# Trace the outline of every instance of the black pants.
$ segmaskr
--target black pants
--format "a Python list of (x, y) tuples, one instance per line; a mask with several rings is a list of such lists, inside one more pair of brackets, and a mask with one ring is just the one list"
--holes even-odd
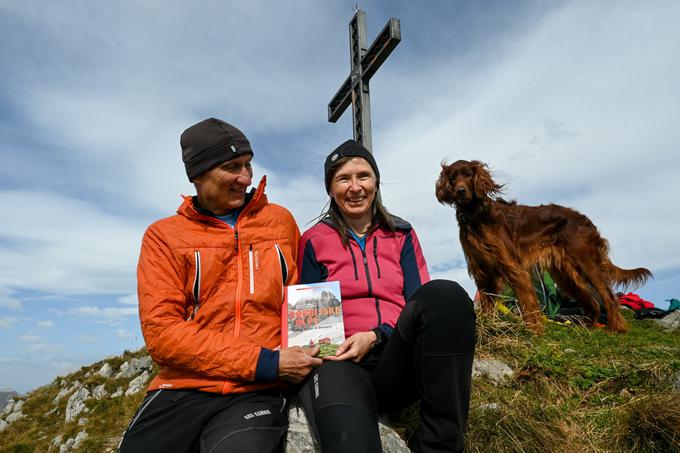
[(119, 453), (186, 452), (216, 453), (221, 452), (271, 452), (280, 451), (288, 423), (287, 401), (279, 391), (265, 391), (231, 395), (221, 395), (191, 390), (159, 390), (148, 393), (129, 425), (119, 446)]
[(464, 432), (467, 420), (471, 385), (471, 374), (475, 341), (475, 316), (472, 302), (467, 294), (457, 283), (445, 280), (433, 280), (417, 290), (400, 315), (395, 330), (381, 351), (373, 351), (360, 363), (327, 361), (313, 372), (299, 392), (307, 417), (324, 452), (382, 452), (378, 427), (378, 413), (404, 408), (418, 401), (420, 406), (418, 427), (409, 442), (409, 447), (415, 452), (440, 452), (461, 451), (464, 446)]

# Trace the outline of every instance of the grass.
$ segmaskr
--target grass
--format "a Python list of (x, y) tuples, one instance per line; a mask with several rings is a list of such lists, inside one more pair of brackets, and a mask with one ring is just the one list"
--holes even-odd
[[(478, 314), (476, 358), (496, 358), (508, 364), (515, 372), (514, 377), (501, 386), (479, 378), (473, 382), (466, 445), (467, 452), (661, 452), (680, 451), (680, 393), (673, 382), (680, 372), (680, 333), (662, 331), (652, 320), (631, 320), (630, 313), (624, 313), (631, 327), (629, 334), (613, 334), (600, 329), (587, 328), (574, 323), (568, 326), (549, 321), (543, 336), (533, 336), (515, 315)], [(60, 377), (26, 396), (24, 407), (25, 418), (15, 422), (0, 435), (0, 452), (47, 452), (55, 435), (62, 434), (64, 442), (84, 429), (90, 435), (79, 451), (90, 452), (114, 451), (120, 436), (143, 397), (143, 392), (128, 397), (87, 400), (87, 422), (81, 426), (76, 423), (64, 424), (64, 413), (68, 397), (64, 398), (55, 406), (52, 401), (61, 388)], [(70, 384), (76, 379), (91, 388), (104, 382), (110, 394), (120, 386), (127, 388), (127, 379), (107, 380), (96, 374), (103, 360), (64, 378)], [(397, 426), (398, 432), (406, 439), (413, 431), (417, 417), (416, 408), (409, 408)], [(145, 354), (144, 350), (107, 360), (116, 371), (125, 360)]]

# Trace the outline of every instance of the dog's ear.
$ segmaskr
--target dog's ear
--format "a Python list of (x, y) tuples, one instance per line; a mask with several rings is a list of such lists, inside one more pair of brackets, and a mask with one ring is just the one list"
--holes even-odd
[(441, 167), (441, 171), (439, 176), (435, 184), (435, 195), (437, 199), (440, 203), (445, 204), (451, 205), (453, 202), (452, 191), (450, 185), (449, 177), (450, 167), (443, 159), (440, 163)]
[(500, 194), (503, 185), (499, 185), (494, 182), (486, 164), (479, 161), (471, 161), (470, 164), (474, 172), (473, 187), (474, 194), (478, 198), (486, 198), (484, 197)]

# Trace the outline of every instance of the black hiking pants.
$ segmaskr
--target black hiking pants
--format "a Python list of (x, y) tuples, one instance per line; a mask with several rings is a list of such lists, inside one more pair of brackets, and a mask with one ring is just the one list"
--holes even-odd
[(299, 392), (307, 417), (324, 453), (345, 452), (382, 452), (378, 426), (378, 414), (402, 409), (419, 401), (419, 421), (414, 435), (409, 440), (409, 447), (415, 452), (441, 452), (462, 451), (464, 446), (464, 432), (468, 416), (475, 337), (475, 316), (472, 302), (466, 292), (455, 282), (444, 280), (433, 280), (417, 290), (400, 315), (395, 329), (382, 350), (373, 350), (358, 364), (349, 361), (337, 362), (327, 361), (312, 373)]
[(157, 390), (148, 393), (129, 425), (119, 446), (119, 453), (188, 452), (212, 453), (235, 452), (277, 452), (281, 450), (288, 423), (288, 408), (282, 392), (272, 390), (230, 395), (213, 394), (194, 390)]

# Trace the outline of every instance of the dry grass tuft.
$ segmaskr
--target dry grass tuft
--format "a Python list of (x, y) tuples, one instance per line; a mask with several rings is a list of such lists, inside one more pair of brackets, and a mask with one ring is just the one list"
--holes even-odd
[(649, 452), (663, 452), (680, 451), (680, 393), (676, 392), (649, 395), (634, 399), (627, 405), (620, 408), (623, 413), (614, 435), (616, 443), (624, 451)]

